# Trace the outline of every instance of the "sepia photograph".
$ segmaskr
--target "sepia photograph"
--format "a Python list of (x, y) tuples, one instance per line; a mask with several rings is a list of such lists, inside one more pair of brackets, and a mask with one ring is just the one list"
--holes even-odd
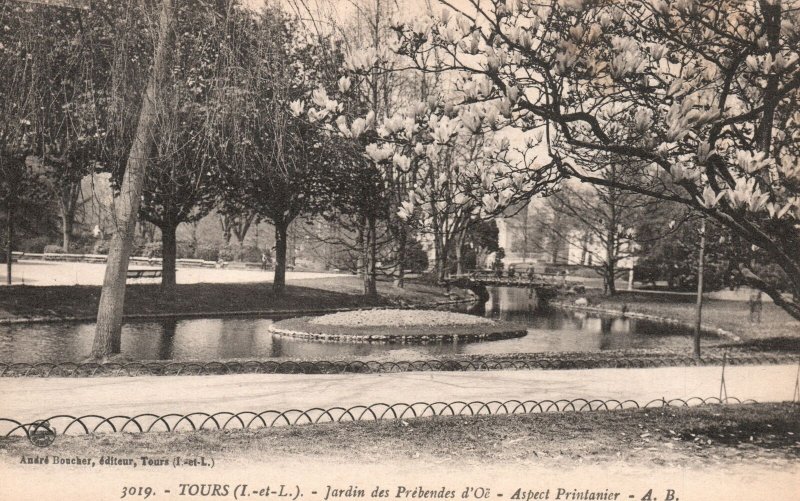
[(800, 0), (0, 0), (0, 501), (65, 500), (271, 499), (275, 501), (625, 501), (800, 500)]

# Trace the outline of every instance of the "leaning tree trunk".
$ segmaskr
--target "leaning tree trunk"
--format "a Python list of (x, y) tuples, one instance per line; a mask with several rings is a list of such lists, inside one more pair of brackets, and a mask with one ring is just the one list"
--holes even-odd
[(285, 292), (287, 249), (288, 224), (285, 222), (274, 222), (275, 232), (275, 266), (273, 284), (273, 291), (276, 295), (280, 295)]
[(8, 285), (12, 285), (12, 266), (13, 254), (12, 256), (13, 248), (13, 226), (14, 208), (13, 203), (9, 201), (7, 205), (7, 228), (6, 251), (7, 284)]
[(159, 33), (152, 68), (144, 94), (137, 127), (128, 158), (120, 192), (115, 202), (114, 211), (116, 230), (111, 240), (102, 290), (98, 310), (96, 328), (91, 357), (102, 360), (121, 351), (121, 329), (127, 271), (135, 230), (136, 221), (141, 199), (147, 162), (152, 146), (154, 136), (153, 131), (158, 110), (161, 83), (166, 75), (167, 63), (167, 53), (169, 49), (174, 14), (172, 0), (163, 0), (159, 21)]
[(177, 226), (170, 224), (166, 224), (161, 227), (162, 243), (162, 272), (161, 289), (171, 300), (174, 293), (176, 282), (176, 265), (177, 245), (176, 234)]

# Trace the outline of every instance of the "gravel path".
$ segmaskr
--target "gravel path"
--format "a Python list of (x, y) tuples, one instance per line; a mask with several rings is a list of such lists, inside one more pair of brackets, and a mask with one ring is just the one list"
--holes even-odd
[[(34, 420), (61, 413), (74, 415), (97, 414), (105, 416), (150, 413), (232, 412), (322, 408), (380, 403), (447, 402), (459, 401), (589, 399), (632, 399), (643, 404), (655, 399), (665, 398), (716, 397), (720, 392), (721, 367), (671, 367), (646, 369), (605, 369), (542, 371), (535, 370), (479, 372), (419, 372), (355, 375), (278, 375), (250, 374), (218, 376), (181, 376), (90, 378), (0, 378), (0, 417), (22, 420)], [(725, 370), (728, 395), (742, 400), (751, 399), (761, 402), (787, 401), (792, 399), (797, 375), (797, 365), (728, 366)]]
[[(93, 285), (102, 285), (105, 269), (105, 264), (70, 262), (23, 261), (14, 264), (12, 272), (13, 283), (37, 286)], [(176, 279), (178, 284), (209, 283), (230, 283), (271, 282), (274, 275), (273, 271), (204, 268), (178, 268)], [(340, 277), (343, 275), (317, 272), (286, 272), (287, 281), (331, 277)], [(160, 279), (136, 279), (128, 283), (160, 283)], [(0, 272), (0, 283), (5, 284), (6, 271), (4, 266)], [(136, 263), (131, 265), (132, 269), (146, 266)], [(159, 263), (151, 267), (160, 268)]]

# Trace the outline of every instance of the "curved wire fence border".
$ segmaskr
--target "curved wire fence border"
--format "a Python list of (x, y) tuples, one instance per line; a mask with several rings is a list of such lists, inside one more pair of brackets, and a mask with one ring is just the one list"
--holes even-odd
[(6, 428), (6, 432), (0, 432), (0, 437), (24, 436), (30, 439), (33, 434), (45, 427), (55, 435), (83, 435), (124, 432), (140, 433), (153, 432), (179, 432), (209, 430), (248, 430), (281, 426), (292, 426), (314, 424), (407, 419), (448, 416), (510, 415), (576, 412), (612, 411), (705, 405), (754, 404), (754, 400), (741, 400), (734, 397), (716, 398), (691, 397), (687, 399), (656, 399), (642, 405), (633, 400), (568, 399), (535, 401), (531, 400), (438, 402), (428, 403), (424, 402), (388, 404), (384, 403), (328, 408), (317, 407), (305, 410), (293, 409), (284, 411), (270, 410), (258, 412), (218, 412), (214, 413), (196, 412), (183, 415), (175, 413), (161, 415), (146, 413), (130, 416), (121, 415), (106, 417), (91, 414), (78, 417), (69, 415), (56, 415), (29, 423), (0, 417), (0, 427)]
[[(0, 377), (83, 377), (106, 376), (216, 375), (237, 374), (333, 374), (356, 373), (388, 373), (422, 371), (482, 371), (505, 370), (557, 369), (624, 368), (641, 368), (697, 365), (697, 361), (689, 355), (670, 355), (634, 356), (618, 354), (614, 356), (588, 357), (566, 357), (550, 356), (522, 359), (477, 359), (456, 360), (438, 359), (407, 361), (376, 361), (372, 360), (312, 361), (284, 360), (218, 361), (201, 362), (189, 361), (162, 362), (54, 363), (0, 363)], [(723, 354), (707, 356), (700, 361), (700, 365), (774, 364), (796, 362), (797, 354), (745, 354), (727, 355)]]

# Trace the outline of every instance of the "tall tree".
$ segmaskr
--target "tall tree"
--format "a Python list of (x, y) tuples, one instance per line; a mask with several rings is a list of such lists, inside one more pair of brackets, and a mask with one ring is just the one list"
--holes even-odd
[(41, 79), (37, 89), (41, 103), (37, 118), (41, 148), (40, 159), (48, 178), (50, 191), (57, 203), (61, 222), (62, 244), (64, 252), (69, 252), (76, 213), (81, 202), (81, 187), (83, 179), (95, 170), (102, 158), (101, 145), (105, 136), (101, 107), (107, 100), (108, 80), (110, 61), (104, 51), (93, 50), (95, 46), (109, 43), (111, 36), (109, 24), (99, 15), (79, 9), (50, 9), (42, 11), (39, 37), (43, 39), (47, 49), (42, 55), (40, 66)]
[(143, 93), (138, 122), (128, 155), (119, 192), (115, 199), (114, 211), (116, 230), (111, 240), (98, 310), (96, 329), (92, 352), (92, 358), (103, 359), (121, 351), (121, 330), (127, 270), (144, 183), (148, 157), (152, 149), (155, 125), (161, 100), (162, 85), (167, 73), (168, 59), (174, 37), (173, 24), (175, 18), (172, 0), (161, 0), (154, 44), (152, 67)]
[(165, 80), (156, 122), (154, 128), (158, 131), (146, 176), (140, 214), (142, 218), (161, 229), (162, 247), (162, 289), (169, 297), (176, 283), (177, 229), (179, 224), (196, 221), (208, 213), (215, 201), (216, 142), (224, 141), (213, 127), (214, 119), (210, 115), (214, 109), (212, 102), (215, 82), (222, 65), (219, 49), (228, 30), (228, 10), (225, 3), (218, 9), (207, 9), (192, 1), (183, 1), (176, 9), (175, 18), (182, 28), (182, 35), (176, 40), (169, 72)]
[(221, 190), (229, 208), (243, 205), (274, 226), (276, 246), (273, 290), (280, 295), (285, 288), (288, 228), (291, 222), (309, 206), (318, 173), (329, 162), (323, 149), (325, 142), (324, 133), (305, 116), (300, 100), (314, 96), (321, 99), (317, 86), (323, 83), (340, 59), (324, 39), (315, 39), (307, 35), (297, 20), (276, 7), (268, 7), (255, 17), (245, 20), (244, 35), (232, 57), (236, 62), (227, 76), (228, 84), (219, 102), (224, 109), (221, 127), (231, 139), (221, 151), (226, 161), (220, 162)]
[(41, 124), (38, 120), (42, 103), (41, 87), (46, 81), (44, 59), (48, 49), (46, 42), (38, 36), (39, 22), (44, 14), (43, 7), (26, 5), (14, 2), (4, 2), (0, 7), (0, 24), (4, 25), (0, 33), (0, 132), (0, 201), (5, 212), (6, 226), (5, 238), (6, 278), (8, 284), (12, 284), (12, 257), (15, 221), (19, 210), (26, 200), (40, 193), (40, 176), (28, 160), (31, 155), (39, 154), (42, 150), (40, 140)]

